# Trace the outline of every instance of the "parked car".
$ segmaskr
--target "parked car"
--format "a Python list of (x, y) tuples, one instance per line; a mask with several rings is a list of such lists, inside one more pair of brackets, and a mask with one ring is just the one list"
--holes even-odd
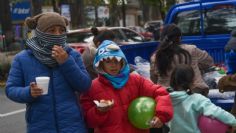
[(150, 20), (152, 21), (147, 21), (144, 25), (144, 27), (145, 29), (151, 26), (161, 27), (163, 25), (163, 21), (161, 20)]
[(154, 39), (153, 34), (152, 32), (148, 31), (144, 28), (140, 26), (131, 26), (127, 27), (137, 32), (142, 35), (147, 39), (153, 40)]
[[(114, 32), (117, 43), (120, 45), (134, 44), (144, 42), (149, 40), (151, 39), (147, 39), (142, 35), (131, 29), (124, 27), (97, 27), (99, 31), (106, 30), (106, 29), (110, 30)], [(83, 28), (85, 29), (70, 30), (68, 31), (67, 36), (67, 41), (71, 47), (75, 48), (76, 47), (83, 47), (89, 44), (90, 43), (92, 43), (93, 37), (93, 35), (90, 30), (92, 28)]]
[(179, 26), (182, 32), (182, 39), (183, 43), (190, 44), (196, 44), (199, 48), (207, 50), (211, 54), (214, 59), (214, 62), (218, 64), (224, 64), (224, 47), (229, 39), (231, 31), (236, 29), (236, 0), (201, 0), (203, 1), (185, 3), (176, 5), (171, 8), (168, 13), (166, 17), (165, 24), (170, 23), (174, 23)]

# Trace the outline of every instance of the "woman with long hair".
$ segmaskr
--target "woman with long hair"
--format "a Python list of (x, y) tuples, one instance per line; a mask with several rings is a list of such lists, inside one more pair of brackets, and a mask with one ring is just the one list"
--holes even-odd
[(163, 85), (167, 87), (169, 87), (170, 81), (170, 75), (176, 65), (181, 64), (189, 64), (193, 67), (195, 75), (193, 85), (191, 89), (193, 92), (200, 93), (204, 95), (208, 95), (209, 88), (206, 83), (202, 80), (201, 70), (207, 69), (213, 65), (213, 60), (211, 56), (205, 51), (198, 48), (194, 45), (186, 44), (181, 44), (181, 38), (182, 34), (180, 29), (177, 25), (173, 24), (169, 24), (164, 27), (162, 33), (161, 32), (160, 44), (158, 48), (151, 58), (151, 78), (153, 82), (162, 84)]

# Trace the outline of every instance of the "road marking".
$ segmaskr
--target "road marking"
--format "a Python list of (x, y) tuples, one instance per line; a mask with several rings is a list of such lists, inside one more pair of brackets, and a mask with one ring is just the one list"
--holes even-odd
[(20, 113), (26, 111), (26, 109), (19, 109), (21, 110), (16, 110), (8, 113), (2, 114), (0, 114), (0, 118), (12, 115)]

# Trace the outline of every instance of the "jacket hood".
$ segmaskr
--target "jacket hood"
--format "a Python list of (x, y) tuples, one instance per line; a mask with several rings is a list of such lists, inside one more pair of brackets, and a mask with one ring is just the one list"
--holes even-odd
[(175, 92), (171, 92), (170, 94), (172, 101), (173, 105), (176, 105), (180, 103), (186, 99), (189, 95), (184, 91), (173, 91)]
[(95, 58), (93, 64), (93, 65), (95, 69), (96, 70), (100, 73), (102, 73), (99, 67), (101, 61), (103, 61), (104, 59), (111, 58), (109, 59), (115, 58), (119, 61), (123, 61), (123, 66), (124, 64), (123, 68), (128, 65), (127, 59), (126, 58), (124, 54), (120, 48), (115, 42), (107, 40), (105, 40), (105, 42), (104, 40), (98, 48), (95, 56)]
[[(120, 48), (117, 44), (111, 41), (107, 40), (104, 40), (98, 48), (97, 52), (95, 56), (94, 62), (93, 64), (96, 71), (100, 74), (104, 75), (112, 84), (115, 89), (122, 89), (125, 84), (127, 83), (129, 76), (130, 69), (128, 63), (124, 54)], [(122, 67), (117, 75), (111, 75), (105, 72), (101, 66), (100, 63), (101, 62), (105, 59), (112, 59), (115, 58), (119, 63), (121, 60), (122, 66)]]

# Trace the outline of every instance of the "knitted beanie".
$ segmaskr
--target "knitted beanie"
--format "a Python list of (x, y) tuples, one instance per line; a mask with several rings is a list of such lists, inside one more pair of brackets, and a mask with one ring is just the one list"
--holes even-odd
[(28, 28), (32, 29), (36, 29), (36, 28), (41, 31), (44, 32), (46, 32), (47, 29), (53, 26), (61, 26), (65, 28), (66, 30), (66, 27), (68, 24), (69, 23), (67, 19), (59, 14), (54, 12), (44, 12), (46, 13), (42, 13), (35, 16), (34, 17), (30, 17), (26, 18), (25, 23), (28, 27)]

